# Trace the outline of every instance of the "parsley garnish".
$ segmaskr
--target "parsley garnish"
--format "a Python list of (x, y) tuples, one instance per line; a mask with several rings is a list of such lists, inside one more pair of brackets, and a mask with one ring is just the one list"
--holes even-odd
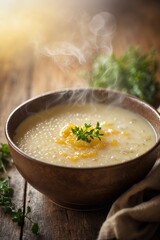
[(31, 209), (28, 205), (26, 213), (23, 209), (24, 208), (18, 208), (12, 201), (14, 190), (10, 185), (9, 177), (6, 170), (6, 166), (9, 164), (11, 164), (10, 157), (11, 157), (10, 154), (9, 149), (7, 144), (0, 144), (0, 206), (4, 211), (6, 213), (11, 215), (12, 221), (17, 223), (19, 226), (23, 225), (24, 221), (25, 217), (26, 218), (31, 222), (32, 226), (31, 228), (32, 232), (33, 233), (37, 235), (39, 230), (39, 228), (38, 223), (33, 220), (30, 216)]
[(75, 126), (75, 127), (71, 129), (73, 134), (77, 136), (77, 141), (80, 140), (82, 140), (88, 143), (90, 143), (92, 139), (97, 138), (100, 140), (102, 139), (99, 137), (105, 135), (102, 133), (100, 133), (101, 128), (99, 122), (97, 122), (95, 128), (93, 128), (91, 124), (84, 123), (84, 127)]

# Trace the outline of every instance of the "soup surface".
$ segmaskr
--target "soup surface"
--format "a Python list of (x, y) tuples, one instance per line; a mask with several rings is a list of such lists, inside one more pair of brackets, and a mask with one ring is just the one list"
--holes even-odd
[(156, 138), (153, 128), (139, 115), (125, 109), (116, 106), (94, 103), (95, 104), (88, 103), (86, 104), (73, 104), (75, 105), (65, 104), (59, 105), (38, 113), (29, 117), (22, 122), (15, 131), (14, 140), (15, 144), (24, 152), (29, 155), (40, 160), (58, 165), (77, 167), (86, 167), (103, 166), (120, 163), (137, 157), (149, 149), (155, 144)]

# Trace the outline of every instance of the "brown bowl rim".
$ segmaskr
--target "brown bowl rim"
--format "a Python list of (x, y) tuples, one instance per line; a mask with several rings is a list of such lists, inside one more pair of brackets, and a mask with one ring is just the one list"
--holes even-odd
[[(80, 170), (92, 170), (110, 168), (114, 168), (119, 166), (132, 164), (134, 162), (139, 161), (139, 158), (146, 156), (156, 148), (160, 143), (160, 137), (156, 139), (156, 141), (154, 145), (149, 149), (145, 152), (137, 157), (123, 162), (106, 166), (85, 167), (81, 167), (67, 166), (52, 164), (54, 163), (45, 162), (36, 158), (34, 158), (28, 155), (16, 146), (10, 137), (8, 132), (8, 128), (9, 122), (13, 114), (24, 105), (32, 101), (42, 97), (56, 93), (62, 92), (73, 91), (86, 91), (84, 90), (93, 91), (101, 91), (115, 93), (122, 95), (125, 97), (129, 97), (129, 98), (133, 99), (139, 103), (144, 105), (148, 107), (157, 114), (159, 118), (160, 117), (160, 113), (152, 106), (148, 103), (144, 101), (133, 95), (123, 92), (115, 90), (104, 88), (95, 88), (88, 87), (84, 88), (67, 88), (60, 90), (47, 91), (47, 92), (38, 95), (34, 97), (30, 98), (17, 106), (9, 115), (5, 125), (5, 134), (8, 141), (14, 150), (24, 157), (32, 161), (34, 161), (38, 162), (43, 165), (46, 165), (51, 166), (57, 168), (65, 169)], [(150, 125), (154, 128), (153, 124)]]

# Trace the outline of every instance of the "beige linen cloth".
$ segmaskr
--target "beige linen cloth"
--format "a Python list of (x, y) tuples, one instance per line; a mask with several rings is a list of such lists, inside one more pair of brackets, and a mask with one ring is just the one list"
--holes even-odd
[(148, 175), (140, 182), (131, 187), (131, 188), (116, 200), (113, 204), (107, 217), (100, 230), (99, 235), (97, 240), (106, 240), (110, 239), (127, 240), (160, 240), (160, 159), (156, 161), (154, 166)]

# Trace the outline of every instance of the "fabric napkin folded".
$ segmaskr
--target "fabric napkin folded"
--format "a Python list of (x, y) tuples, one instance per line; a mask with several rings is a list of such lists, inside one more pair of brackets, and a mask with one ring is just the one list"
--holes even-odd
[(148, 175), (140, 182), (134, 185), (126, 192), (117, 199), (113, 204), (106, 219), (101, 228), (99, 233), (98, 240), (118, 239), (119, 240), (160, 240), (160, 159), (156, 161), (154, 166)]

